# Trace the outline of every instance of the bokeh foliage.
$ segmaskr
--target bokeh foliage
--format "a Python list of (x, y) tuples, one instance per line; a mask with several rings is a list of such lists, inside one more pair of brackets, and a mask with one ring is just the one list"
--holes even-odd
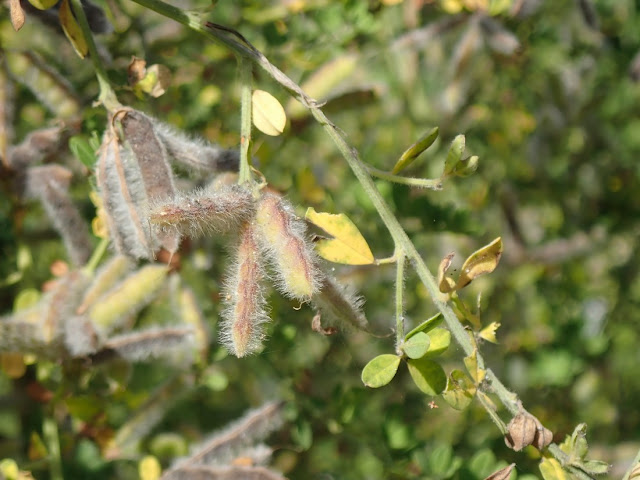
[[(499, 235), (504, 239), (504, 258), (493, 275), (477, 280), (460, 295), (473, 306), (481, 292), (482, 323), (499, 322), (498, 345), (482, 345), (488, 364), (561, 441), (580, 421), (588, 423), (590, 444), (614, 465), (633, 456), (624, 443), (640, 441), (638, 361), (640, 284), (638, 250), (640, 123), (639, 66), (633, 67), (640, 44), (640, 13), (632, 0), (494, 2), (488, 15), (474, 7), (484, 2), (383, 2), (357, 0), (342, 2), (219, 2), (208, 15), (217, 23), (236, 28), (294, 80), (303, 84), (327, 62), (336, 62), (319, 81), (327, 114), (347, 135), (369, 165), (390, 170), (404, 150), (433, 126), (440, 127), (440, 140), (408, 169), (415, 176), (438, 177), (451, 139), (464, 132), (469, 151), (480, 156), (480, 167), (472, 177), (447, 180), (441, 193), (378, 182), (379, 186), (433, 271), (445, 254), (456, 250), (458, 266), (467, 255)], [(12, 458), (39, 478), (46, 478), (47, 464), (34, 451), (46, 417), (65, 418), (59, 426), (65, 475), (70, 478), (136, 478), (138, 457), (110, 462), (101, 452), (102, 445), (170, 375), (188, 376), (187, 394), (176, 395), (162, 421), (142, 441), (138, 452), (155, 454), (165, 466), (177, 448), (238, 417), (247, 408), (277, 397), (289, 401), (285, 427), (271, 439), (277, 449), (273, 464), (291, 478), (483, 478), (501, 466), (517, 461), (519, 474), (539, 473), (531, 457), (509, 451), (498, 432), (477, 405), (458, 413), (439, 400), (437, 409), (413, 384), (405, 369), (385, 388), (370, 391), (360, 381), (361, 368), (374, 356), (392, 351), (392, 339), (351, 332), (325, 337), (310, 329), (312, 311), (272, 294), (270, 337), (262, 354), (239, 360), (228, 356), (215, 340), (226, 249), (215, 239), (191, 243), (182, 254), (181, 277), (194, 291), (213, 334), (208, 363), (192, 376), (157, 362), (96, 371), (81, 383), (53, 362), (30, 365), (19, 379), (1, 375), (0, 458)], [(227, 147), (238, 146), (239, 100), (235, 57), (227, 50), (131, 2), (107, 2), (115, 31), (98, 36), (105, 65), (121, 102)], [(372, 206), (325, 134), (308, 116), (289, 107), (290, 124), (280, 138), (256, 135), (253, 156), (266, 179), (304, 213), (306, 207), (349, 214), (378, 258), (392, 254), (393, 244)], [(67, 257), (38, 204), (16, 198), (12, 177), (4, 176), (0, 193), (0, 272), (6, 281), (0, 289), (2, 313), (11, 312), (16, 300), (42, 290), (55, 260)], [(5, 51), (31, 49), (69, 81), (82, 103), (82, 132), (88, 139), (105, 129), (106, 115), (92, 104), (98, 88), (89, 62), (79, 60), (61, 33), (31, 17), (19, 34), (13, 31), (3, 9), (0, 44)], [(378, 332), (390, 332), (394, 324), (392, 267), (336, 267), (342, 281), (353, 284), (367, 300), (365, 311)], [(137, 95), (127, 85), (127, 65), (133, 55), (168, 67), (173, 82), (160, 98)], [(15, 83), (13, 143), (57, 118), (29, 89)], [(413, 327), (436, 312), (425, 290), (409, 275), (405, 300), (407, 323)], [(93, 178), (77, 164), (72, 196), (88, 222), (96, 215), (89, 194)], [(263, 74), (256, 73), (256, 86), (272, 93), (286, 105), (288, 96)], [(444, 356), (445, 371), (461, 367), (461, 355), (453, 348)], [(139, 319), (162, 315), (162, 304), (152, 304)], [(54, 392), (51, 400), (32, 394), (35, 387)], [(169, 454), (158, 447), (169, 435), (173, 443)]]

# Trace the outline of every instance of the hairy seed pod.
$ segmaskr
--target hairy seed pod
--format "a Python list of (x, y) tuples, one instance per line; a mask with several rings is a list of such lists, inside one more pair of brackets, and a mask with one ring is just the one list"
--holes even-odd
[(71, 357), (76, 358), (86, 356), (93, 353), (97, 350), (100, 341), (93, 325), (87, 317), (83, 316), (69, 316), (64, 323), (64, 344), (67, 352)]
[(107, 226), (117, 252), (136, 258), (142, 258), (147, 259), (151, 257), (153, 244), (149, 226), (140, 212), (141, 208), (146, 207), (148, 203), (140, 170), (130, 149), (121, 147), (112, 130), (107, 130), (104, 137), (96, 170), (97, 182), (107, 220)]
[(88, 317), (100, 333), (107, 333), (118, 329), (127, 318), (136, 313), (152, 299), (164, 284), (168, 269), (162, 265), (147, 265), (133, 273), (101, 298), (99, 302), (95, 303), (88, 312)]
[(277, 277), (277, 287), (287, 296), (303, 301), (310, 300), (313, 294), (318, 291), (318, 276), (313, 248), (306, 238), (306, 228), (304, 223), (296, 217), (291, 206), (279, 197), (272, 194), (264, 194), (259, 200), (255, 219), (259, 243), (273, 267)]
[(226, 233), (237, 228), (252, 216), (255, 209), (254, 201), (251, 192), (242, 186), (230, 185), (215, 189), (200, 190), (187, 195), (180, 193), (167, 200), (156, 202), (151, 206), (148, 215), (149, 222), (159, 231), (174, 231), (193, 237), (208, 233)]
[[(165, 147), (156, 134), (152, 120), (141, 112), (134, 110), (126, 110), (117, 113), (115, 117), (121, 117), (121, 122), (125, 139), (131, 149), (139, 167), (144, 185), (147, 199), (151, 199), (172, 197), (175, 193), (173, 173), (169, 164), (168, 157)], [(159, 242), (168, 252), (173, 253), (177, 251), (180, 239), (178, 233), (174, 231), (163, 230), (157, 233)]]
[(188, 349), (193, 339), (193, 328), (179, 325), (175, 327), (161, 328), (152, 328), (112, 337), (108, 339), (96, 353), (92, 355), (92, 360), (97, 363), (117, 358), (122, 358), (133, 362), (145, 360), (151, 358), (158, 358), (167, 354), (168, 350), (179, 348)]
[(47, 157), (56, 153), (63, 147), (68, 136), (64, 126), (53, 126), (55, 127), (42, 128), (29, 133), (21, 143), (8, 149), (7, 158), (7, 162), (10, 168), (17, 171), (23, 171), (28, 166), (37, 164)]
[(3, 54), (0, 58), (0, 161), (4, 166), (9, 167), (8, 152), (9, 146), (13, 143), (14, 137), (15, 90), (14, 84), (7, 71), (6, 59)]
[(178, 291), (178, 307), (180, 318), (183, 323), (191, 326), (194, 330), (194, 339), (195, 347), (198, 353), (200, 362), (205, 366), (207, 357), (209, 340), (209, 335), (206, 328), (206, 323), (195, 296), (191, 289), (184, 287)]
[(85, 273), (79, 270), (75, 270), (70, 272), (55, 282), (55, 287), (43, 297), (47, 305), (47, 310), (40, 323), (45, 340), (48, 344), (53, 341), (59, 342), (63, 339), (65, 329), (64, 324), (73, 314), (74, 309), (89, 283), (89, 279)]
[(255, 480), (286, 480), (286, 478), (280, 474), (263, 466), (217, 466), (195, 465), (169, 470), (160, 479), (165, 480), (234, 480), (238, 479)]
[(161, 122), (154, 119), (154, 126), (157, 134), (164, 144), (170, 156), (176, 161), (188, 167), (198, 171), (212, 172), (237, 171), (239, 167), (239, 155), (236, 149), (225, 149), (200, 138), (194, 138), (189, 136), (169, 125)]
[(95, 302), (104, 294), (114, 286), (117, 281), (132, 269), (133, 265), (131, 261), (124, 255), (115, 255), (100, 268), (96, 274), (90, 286), (87, 290), (80, 305), (76, 310), (76, 314), (81, 315), (85, 313), (91, 305)]
[(537, 433), (536, 419), (532, 415), (525, 413), (520, 413), (511, 419), (507, 427), (507, 433), (505, 437), (505, 443), (507, 446), (515, 451), (520, 451), (527, 446), (533, 443)]
[(71, 200), (68, 194), (69, 185), (72, 174), (68, 169), (58, 165), (48, 165), (44, 166), (33, 167), (28, 170), (27, 179), (27, 191), (30, 196), (38, 198), (44, 207), (55, 228), (61, 236), (69, 256), (76, 266), (82, 265), (88, 261), (92, 251), (88, 226)]
[(250, 224), (246, 224), (242, 231), (236, 248), (234, 261), (230, 268), (230, 273), (225, 285), (225, 295), (227, 305), (223, 312), (224, 321), (221, 330), (221, 341), (237, 358), (256, 352), (261, 346), (264, 335), (262, 325), (270, 320), (266, 310), (262, 282), (264, 275), (260, 257), (261, 255), (256, 242), (253, 229)]
[[(322, 320), (327, 319), (327, 325), (335, 325), (339, 324), (348, 327), (364, 330), (368, 330), (368, 323), (366, 317), (362, 311), (363, 299), (337, 283), (334, 279), (323, 273), (321, 275), (319, 292), (315, 294), (312, 299), (313, 304), (318, 308), (322, 316)], [(317, 324), (321, 324), (318, 320)]]

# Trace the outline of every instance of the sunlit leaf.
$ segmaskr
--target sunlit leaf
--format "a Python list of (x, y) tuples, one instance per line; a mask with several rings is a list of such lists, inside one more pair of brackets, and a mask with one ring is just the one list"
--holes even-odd
[(77, 54), (83, 59), (88, 53), (88, 45), (83, 33), (72, 12), (69, 4), (69, 0), (61, 0), (59, 11), (59, 17), (60, 23), (65, 34), (71, 43)]
[(472, 174), (477, 170), (479, 162), (479, 157), (475, 155), (459, 161), (455, 167), (452, 174), (460, 177), (466, 177)]
[(485, 340), (495, 344), (499, 343), (498, 342), (496, 336), (496, 332), (498, 328), (502, 325), (498, 322), (492, 322), (480, 331), (478, 335)]
[(442, 323), (443, 319), (441, 312), (438, 312), (437, 314), (430, 318), (425, 321), (410, 331), (405, 335), (405, 341), (407, 340), (416, 334), (420, 332), (424, 332), (426, 333), (440, 325)]
[(450, 375), (447, 382), (447, 387), (443, 394), (444, 400), (453, 408), (459, 410), (463, 410), (469, 406), (473, 399), (476, 392), (476, 387), (468, 376), (463, 372), (459, 370), (453, 370)]
[(476, 385), (480, 383), (484, 380), (486, 374), (486, 370), (478, 366), (477, 351), (478, 350), (474, 350), (473, 354), (465, 357), (463, 360), (469, 374), (474, 381)]
[(439, 131), (438, 127), (434, 127), (424, 135), (415, 143), (408, 148), (402, 155), (392, 170), (392, 174), (397, 174), (413, 162), (418, 156), (432, 145), (437, 138)]
[(460, 160), (465, 149), (465, 135), (457, 135), (453, 141), (447, 155), (445, 162), (443, 176), (448, 176), (453, 174), (455, 168)]
[(362, 372), (361, 378), (363, 383), (370, 388), (378, 388), (388, 384), (392, 380), (396, 373), (401, 360), (398, 356), (390, 354), (384, 354), (376, 357), (367, 363)]
[(286, 115), (284, 109), (278, 100), (269, 93), (262, 90), (254, 90), (252, 97), (252, 116), (255, 127), (262, 132), (271, 136), (278, 136), (283, 132), (286, 122)]
[(318, 254), (325, 259), (333, 262), (354, 265), (364, 265), (374, 263), (374, 257), (366, 241), (352, 221), (345, 214), (333, 214), (317, 212), (310, 206), (305, 215), (306, 219), (326, 232), (334, 238), (332, 239), (322, 239), (315, 243), (315, 247)]
[(424, 358), (419, 359), (410, 359), (407, 361), (410, 374), (416, 385), (420, 390), (428, 395), (434, 396), (438, 395), (445, 389), (447, 381), (446, 375), (440, 364), (434, 361)]
[(451, 334), (449, 330), (445, 328), (438, 327), (428, 332), (428, 335), (430, 339), (430, 345), (428, 350), (426, 354), (427, 357), (433, 357), (437, 356), (441, 354), (448, 349), (451, 342)]
[(568, 474), (562, 467), (558, 461), (553, 458), (549, 458), (543, 457), (540, 463), (539, 468), (544, 480), (569, 480), (570, 478)]
[(503, 251), (503, 246), (501, 238), (497, 237), (494, 241), (478, 250), (468, 257), (461, 268), (461, 273), (455, 288), (459, 289), (462, 288), (470, 283), (471, 281), (479, 276), (492, 272), (497, 266)]
[(429, 348), (430, 344), (430, 336), (423, 332), (418, 332), (410, 338), (403, 343), (402, 349), (409, 358), (416, 359), (423, 357), (427, 352)]

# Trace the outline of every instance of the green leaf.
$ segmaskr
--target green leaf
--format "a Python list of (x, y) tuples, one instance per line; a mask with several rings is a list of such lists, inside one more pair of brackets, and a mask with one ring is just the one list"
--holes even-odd
[(88, 52), (88, 45), (82, 30), (72, 12), (68, 0), (62, 0), (59, 9), (59, 16), (60, 24), (66, 36), (72, 45), (74, 49), (80, 58), (84, 58)]
[(558, 461), (553, 458), (542, 458), (540, 463), (539, 468), (544, 480), (569, 480), (569, 477), (567, 473), (562, 467)]
[(434, 143), (438, 136), (439, 131), (438, 127), (434, 127), (421, 137), (417, 142), (412, 145), (404, 152), (391, 171), (392, 174), (397, 174), (413, 162), (417, 157)]
[(430, 338), (430, 345), (426, 355), (428, 357), (433, 357), (437, 356), (441, 354), (448, 349), (451, 342), (451, 335), (450, 331), (446, 328), (438, 327), (429, 332), (428, 334)]
[(389, 354), (384, 354), (376, 357), (367, 363), (362, 372), (361, 378), (363, 383), (370, 388), (378, 388), (387, 384), (392, 380), (396, 373), (401, 359), (397, 355)]
[(457, 165), (456, 165), (452, 174), (461, 177), (466, 177), (471, 175), (477, 170), (479, 161), (479, 157), (475, 155), (459, 161)]
[(446, 375), (440, 364), (434, 361), (424, 358), (419, 359), (408, 359), (408, 365), (409, 371), (417, 387), (422, 391), (428, 395), (434, 396), (438, 395), (445, 389), (447, 381)]
[(461, 272), (456, 285), (456, 289), (460, 289), (471, 283), (471, 281), (479, 276), (492, 272), (498, 265), (503, 249), (502, 239), (498, 236), (494, 241), (478, 250), (468, 257), (461, 268)]
[(463, 410), (471, 404), (476, 392), (476, 387), (468, 376), (463, 372), (459, 370), (455, 370), (451, 372), (448, 380), (446, 389), (443, 393), (444, 400), (453, 408), (457, 410)]
[(457, 135), (453, 141), (447, 155), (444, 168), (443, 177), (453, 174), (455, 168), (458, 163), (461, 159), (463, 153), (465, 149), (465, 135)]
[(345, 214), (333, 214), (317, 212), (310, 206), (305, 215), (306, 219), (326, 232), (334, 238), (332, 239), (323, 239), (316, 242), (315, 247), (317, 253), (325, 259), (336, 263), (340, 263), (352, 265), (361, 265), (372, 264), (375, 259), (366, 241), (353, 222)]
[(81, 135), (74, 135), (69, 140), (69, 148), (72, 154), (84, 165), (89, 168), (93, 168), (96, 162), (96, 157), (94, 151), (85, 137)]
[(402, 349), (409, 358), (416, 359), (423, 357), (427, 352), (429, 348), (430, 344), (430, 337), (426, 333), (422, 332), (418, 332), (409, 339), (404, 342), (402, 346)]
[(582, 462), (578, 465), (580, 469), (590, 475), (597, 475), (606, 474), (609, 470), (611, 466), (606, 462), (595, 460), (590, 460)]
[(405, 342), (413, 336), (420, 332), (424, 332), (426, 333), (433, 329), (442, 323), (443, 319), (442, 315), (439, 311), (437, 314), (430, 318), (425, 321), (407, 333), (405, 337)]
[(480, 478), (484, 478), (492, 473), (496, 464), (496, 459), (494, 453), (490, 449), (484, 448), (474, 454), (469, 463), (469, 469)]

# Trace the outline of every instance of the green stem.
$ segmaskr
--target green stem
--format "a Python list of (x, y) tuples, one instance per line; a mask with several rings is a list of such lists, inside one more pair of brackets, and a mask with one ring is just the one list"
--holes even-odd
[(628, 480), (633, 469), (639, 466), (640, 462), (640, 449), (637, 453), (625, 475), (624, 475), (622, 480)]
[(80, 0), (70, 0), (73, 11), (87, 43), (90, 58), (93, 64), (100, 90), (98, 99), (107, 110), (114, 110), (122, 107), (117, 99), (116, 95), (110, 84), (107, 74), (102, 65), (90, 27)]
[(397, 260), (396, 265), (395, 303), (396, 329), (396, 354), (401, 355), (400, 348), (404, 339), (405, 332), (404, 331), (404, 315), (403, 302), (404, 280), (404, 272), (406, 259), (402, 251), (396, 251)]
[(414, 178), (401, 176), (380, 170), (367, 165), (367, 169), (370, 174), (381, 179), (392, 182), (421, 188), (425, 188), (433, 190), (442, 190), (442, 183), (441, 179), (436, 179)]
[(97, 248), (93, 251), (92, 255), (88, 262), (84, 268), (84, 270), (87, 274), (92, 275), (95, 270), (100, 262), (109, 244), (109, 237), (104, 237), (106, 238), (102, 238)]
[(241, 90), (241, 113), (240, 158), (239, 179), (240, 184), (251, 181), (251, 167), (249, 154), (250, 152), (252, 120), (252, 84), (253, 64), (242, 56), (238, 56), (240, 74)]
[(56, 423), (54, 417), (47, 416), (43, 421), (43, 438), (48, 450), (50, 465), (50, 478), (53, 480), (62, 480), (64, 479), (60, 454), (60, 448), (57, 424)]

